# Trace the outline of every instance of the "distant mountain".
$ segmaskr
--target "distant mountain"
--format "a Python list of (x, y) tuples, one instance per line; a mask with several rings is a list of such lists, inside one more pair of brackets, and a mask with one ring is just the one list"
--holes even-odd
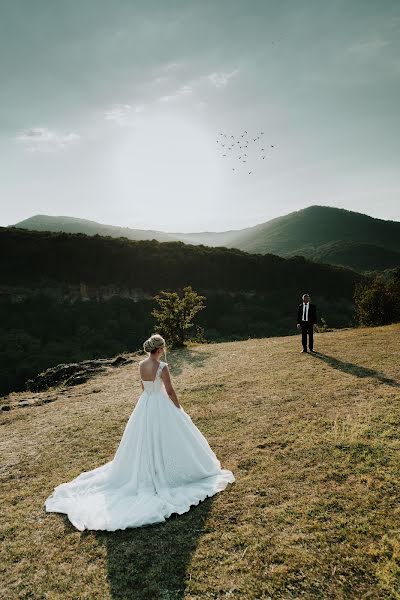
[(213, 246), (223, 245), (252, 253), (266, 254), (270, 253), (285, 257), (300, 255), (315, 261), (346, 266), (360, 271), (381, 270), (400, 266), (400, 222), (382, 220), (359, 213), (338, 208), (322, 206), (312, 206), (252, 227), (240, 230), (217, 233), (196, 233), (183, 235), (178, 233), (171, 234), (190, 243), (201, 243)]
[(183, 233), (179, 232), (168, 233), (148, 230), (140, 230), (104, 225), (89, 221), (67, 217), (51, 217), (44, 215), (38, 215), (16, 224), (16, 227), (36, 230), (61, 231), (73, 233), (79, 232), (91, 235), (97, 234), (118, 237), (122, 236), (132, 240), (155, 239), (159, 241), (172, 241), (177, 240), (194, 245), (201, 244), (214, 247), (236, 248), (252, 254), (274, 254), (284, 257), (299, 255), (315, 261), (346, 266), (361, 271), (382, 270), (400, 265), (400, 222), (380, 220), (360, 213), (332, 207), (320, 206), (311, 206), (307, 208), (245, 229), (216, 232)]
[(65, 216), (36, 215), (14, 225), (14, 227), (31, 230), (72, 233), (82, 233), (88, 235), (98, 235), (116, 237), (125, 237), (131, 240), (146, 240), (155, 239), (160, 242), (167, 241), (175, 241), (180, 239), (171, 234), (165, 232), (149, 230), (131, 229), (133, 228), (115, 226), (98, 223), (94, 221)]
[(232, 243), (243, 230), (231, 230), (223, 232), (175, 233), (170, 233), (154, 230), (145, 230), (122, 227), (104, 224), (89, 220), (66, 216), (35, 215), (11, 226), (17, 228), (40, 231), (60, 232), (71, 233), (82, 233), (88, 235), (98, 235), (114, 237), (125, 237), (128, 239), (136, 241), (154, 239), (160, 242), (169, 241), (180, 241), (194, 245), (201, 244), (213, 247), (221, 246), (228, 247), (236, 247)]
[(300, 254), (304, 251), (317, 248), (325, 244), (341, 241), (346, 242), (358, 242), (380, 246), (400, 252), (400, 222), (381, 220), (359, 213), (343, 209), (323, 206), (312, 206), (253, 227), (241, 230), (233, 241), (234, 245), (247, 252), (272, 253), (283, 255)]

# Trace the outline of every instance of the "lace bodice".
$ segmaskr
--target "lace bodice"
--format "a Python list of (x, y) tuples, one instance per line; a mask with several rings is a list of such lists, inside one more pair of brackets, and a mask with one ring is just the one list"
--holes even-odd
[(144, 390), (150, 392), (158, 391), (162, 388), (163, 384), (163, 382), (161, 378), (161, 374), (162, 370), (165, 365), (168, 365), (168, 363), (163, 361), (160, 361), (160, 363), (156, 373), (156, 375), (153, 381), (147, 380), (140, 380), (143, 382)]

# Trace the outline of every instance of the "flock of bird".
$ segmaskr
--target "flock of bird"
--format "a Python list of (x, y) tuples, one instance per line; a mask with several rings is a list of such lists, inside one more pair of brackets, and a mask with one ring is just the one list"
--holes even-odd
[[(255, 160), (264, 160), (268, 158), (267, 154), (267, 145), (269, 150), (275, 148), (274, 144), (266, 145), (264, 136), (265, 132), (261, 131), (253, 137), (245, 129), (239, 136), (230, 135), (223, 132), (219, 132), (216, 142), (221, 152), (221, 157), (234, 160), (236, 165), (231, 167), (233, 172), (237, 172), (239, 168), (248, 170), (249, 175), (255, 171)], [(239, 165), (235, 162), (239, 160)]]

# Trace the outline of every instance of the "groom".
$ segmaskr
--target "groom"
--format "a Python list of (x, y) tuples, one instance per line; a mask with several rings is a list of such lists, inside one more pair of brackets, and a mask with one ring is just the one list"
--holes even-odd
[(310, 352), (313, 352), (313, 330), (314, 326), (317, 322), (317, 317), (316, 306), (310, 302), (310, 296), (307, 294), (302, 295), (303, 303), (299, 305), (297, 317), (297, 328), (302, 330), (302, 340), (303, 352), (307, 353), (307, 334), (309, 339), (308, 343)]

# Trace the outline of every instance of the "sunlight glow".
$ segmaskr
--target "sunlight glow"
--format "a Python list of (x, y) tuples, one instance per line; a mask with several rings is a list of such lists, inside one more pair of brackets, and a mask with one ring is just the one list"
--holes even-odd
[[(115, 151), (113, 169), (115, 180), (114, 186), (125, 202), (130, 202), (136, 215), (147, 216), (149, 221), (160, 223), (160, 219), (152, 218), (155, 209), (169, 230), (176, 228), (175, 220), (182, 224), (182, 212), (188, 211), (187, 219), (188, 227), (193, 227), (193, 217), (213, 208), (222, 194), (223, 180), (226, 175), (215, 155), (215, 143), (213, 135), (202, 129), (201, 125), (179, 116), (163, 115), (157, 117), (142, 119), (134, 127), (123, 133), (124, 137)], [(209, 220), (209, 216), (205, 215), (205, 220)]]

